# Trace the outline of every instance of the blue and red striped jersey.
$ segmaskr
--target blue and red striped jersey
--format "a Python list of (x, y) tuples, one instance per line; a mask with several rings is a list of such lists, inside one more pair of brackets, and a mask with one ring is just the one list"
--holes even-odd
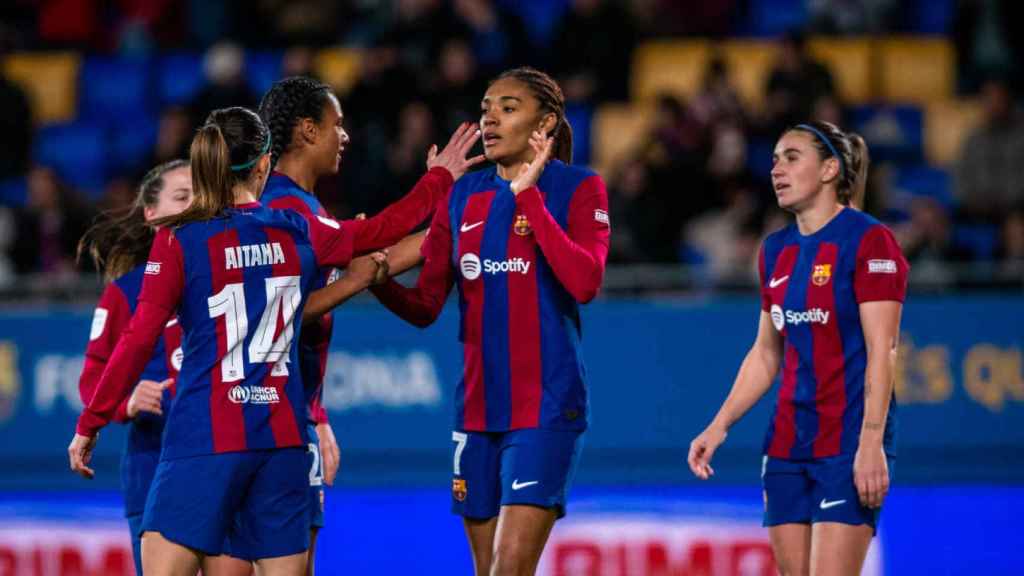
[[(78, 387), (84, 405), (89, 403), (105, 367), (113, 352), (120, 335), (128, 325), (136, 306), (143, 281), (145, 265), (143, 264), (116, 279), (106, 287), (95, 310), (82, 373)], [(118, 406), (113, 420), (127, 423), (129, 427), (121, 460), (122, 486), (126, 515), (142, 512), (156, 465), (154, 454), (159, 454), (165, 418), (142, 410), (133, 418), (127, 417), (127, 396)], [(183, 354), (181, 347), (182, 331), (176, 317), (168, 321), (149, 361), (144, 367), (140, 379), (160, 382), (168, 378), (176, 378), (182, 362)], [(162, 408), (165, 415), (169, 411), (175, 388), (173, 383), (164, 393)]]
[(596, 294), (602, 281), (610, 231), (604, 182), (594, 172), (552, 160), (545, 169), (537, 185), (515, 196), (493, 167), (463, 176), (451, 189), (446, 210), (438, 209), (422, 249), (426, 261), (415, 288), (407, 289), (391, 281), (373, 291), (394, 313), (420, 326), (435, 320), (453, 284), (458, 286), (464, 371), (455, 393), (455, 429), (474, 431), (502, 431), (527, 428), (585, 429), (588, 419), (588, 396), (581, 347), (582, 334), (578, 304), (590, 301)]
[(162, 459), (206, 454), (305, 445), (306, 397), (299, 371), (296, 337), (301, 335), (301, 310), (323, 266), (344, 266), (351, 259), (353, 244), (347, 225), (322, 217), (309, 222), (293, 212), (271, 210), (255, 203), (231, 208), (216, 218), (158, 231), (152, 246), (136, 311), (109, 361), (94, 396), (78, 420), (78, 433), (92, 435), (110, 420), (116, 408), (141, 373), (162, 328), (176, 311), (182, 328), (184, 357), (177, 385), (177, 396), (167, 417)]
[[(345, 221), (345, 225), (352, 236), (353, 252), (357, 254), (390, 246), (430, 216), (451, 185), (451, 175), (445, 168), (435, 168), (428, 171), (408, 194), (373, 217), (366, 220)], [(304, 327), (300, 345), (301, 370), (307, 390), (311, 390), (309, 417), (313, 422), (324, 423), (329, 420), (322, 404), (323, 383), (328, 352), (333, 329), (333, 314), (329, 312), (315, 322), (309, 323)], [(274, 172), (268, 180), (261, 197), (261, 203), (271, 208), (293, 210), (309, 221), (319, 217), (328, 217), (328, 213), (314, 195), (306, 191), (285, 174)], [(324, 287), (336, 278), (337, 269), (325, 268), (313, 290)]]
[[(867, 357), (858, 304), (870, 301), (904, 301), (909, 266), (890, 230), (866, 213), (845, 208), (816, 233), (804, 237), (793, 224), (765, 238), (759, 258), (762, 307), (784, 339), (781, 385), (764, 446), (765, 454), (776, 458), (808, 459), (856, 453), (864, 412), (864, 388)], [(897, 404), (891, 399), (883, 442), (886, 453), (893, 454)]]

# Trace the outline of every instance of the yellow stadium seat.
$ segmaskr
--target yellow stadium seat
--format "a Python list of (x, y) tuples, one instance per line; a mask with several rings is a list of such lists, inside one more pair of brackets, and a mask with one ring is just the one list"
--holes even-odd
[(765, 86), (777, 56), (777, 49), (774, 42), (750, 40), (724, 42), (720, 47), (720, 51), (727, 64), (732, 82), (746, 105), (758, 108), (763, 104), (764, 98)]
[(361, 51), (343, 48), (331, 48), (319, 51), (314, 60), (314, 70), (319, 77), (340, 95), (345, 95), (353, 88), (359, 78), (361, 62)]
[(709, 44), (705, 41), (654, 41), (641, 44), (634, 52), (633, 68), (631, 81), (632, 95), (635, 101), (651, 101), (660, 94), (667, 93), (687, 98), (693, 95), (700, 87), (710, 52)]
[(953, 48), (948, 40), (937, 38), (917, 38), (903, 37), (879, 40), (876, 45), (876, 64), (879, 68), (879, 97), (886, 101), (924, 104), (931, 102), (952, 98), (955, 86), (955, 64)]
[(7, 56), (3, 62), (4, 73), (14, 82), (20, 85), (26, 92), (32, 105), (34, 120), (38, 123), (64, 122), (73, 119), (77, 112), (77, 84), (80, 59), (77, 54), (60, 52), (61, 53), (20, 53)]
[(592, 127), (593, 164), (595, 169), (608, 179), (612, 170), (631, 155), (639, 151), (650, 131), (650, 126), (653, 119), (653, 110), (649, 107), (640, 105), (620, 104), (607, 104), (599, 107), (594, 115)]
[(943, 100), (928, 104), (925, 108), (925, 124), (924, 129), (925, 153), (928, 161), (935, 165), (942, 166), (951, 165), (959, 155), (966, 139), (973, 129), (981, 123), (983, 112), (981, 104), (977, 101), (965, 100)]
[(872, 42), (866, 39), (815, 38), (808, 42), (808, 50), (814, 58), (827, 66), (833, 77), (838, 94), (844, 104), (853, 105), (866, 104), (872, 100), (874, 93), (872, 65)]

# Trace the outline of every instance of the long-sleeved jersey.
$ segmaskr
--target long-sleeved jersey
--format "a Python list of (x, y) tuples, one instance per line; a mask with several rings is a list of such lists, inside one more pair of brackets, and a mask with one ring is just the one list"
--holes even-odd
[(422, 249), (426, 261), (414, 289), (390, 282), (373, 291), (396, 314), (417, 325), (427, 325), (437, 317), (453, 285), (458, 287), (464, 371), (455, 393), (456, 429), (474, 431), (502, 431), (527, 428), (584, 429), (588, 419), (588, 398), (581, 346), (582, 333), (578, 304), (591, 301), (602, 283), (610, 231), (604, 182), (594, 172), (552, 160), (545, 169), (537, 185), (515, 196), (493, 167), (464, 176), (452, 187), (445, 210), (438, 208)]
[[(904, 301), (909, 267), (890, 230), (870, 216), (853, 209), (844, 209), (819, 231), (804, 237), (794, 224), (765, 238), (760, 257), (762, 311), (769, 313), (774, 326), (784, 338), (781, 384), (764, 446), (765, 454), (776, 458), (807, 459), (856, 453), (864, 412), (864, 390), (867, 359), (865, 340), (858, 305), (870, 301)], [(896, 403), (891, 401), (883, 440), (886, 452), (892, 454), (894, 442)]]
[[(402, 199), (368, 220), (346, 222), (353, 237), (353, 252), (357, 254), (387, 246), (387, 236), (393, 236), (395, 230), (404, 229), (406, 233), (428, 218), (451, 184), (451, 174), (444, 169), (435, 168), (422, 177), (412, 191)], [(328, 421), (326, 412), (321, 404), (323, 383), (329, 346), (333, 328), (333, 313), (328, 312), (314, 323), (307, 324), (304, 328), (300, 344), (300, 358), (302, 374), (308, 389), (312, 388), (312, 397), (310, 403), (310, 420), (316, 423), (323, 423)], [(260, 202), (269, 208), (293, 210), (308, 220), (329, 216), (316, 197), (303, 189), (288, 176), (275, 172), (268, 180)], [(337, 269), (324, 269), (315, 289), (328, 285)]]
[[(121, 333), (125, 330), (135, 310), (144, 275), (145, 265), (140, 265), (107, 285), (95, 310), (82, 373), (79, 382), (79, 392), (84, 405), (88, 405)], [(127, 423), (129, 428), (121, 460), (122, 487), (126, 515), (142, 513), (161, 447), (161, 437), (164, 427), (164, 417), (142, 411), (132, 419), (127, 416), (127, 396), (118, 406), (113, 420)], [(140, 379), (158, 381), (176, 377), (182, 361), (181, 329), (176, 317), (168, 321), (149, 361), (144, 367)], [(164, 394), (162, 409), (165, 415), (169, 409), (174, 391), (174, 384)]]

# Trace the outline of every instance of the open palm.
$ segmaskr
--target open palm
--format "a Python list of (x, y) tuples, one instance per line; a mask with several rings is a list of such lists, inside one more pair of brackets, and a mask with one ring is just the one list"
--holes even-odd
[(554, 140), (546, 137), (541, 131), (535, 131), (530, 137), (530, 144), (534, 151), (534, 157), (531, 162), (525, 163), (521, 166), (518, 173), (510, 185), (512, 192), (517, 195), (524, 190), (536, 185), (551, 155)]

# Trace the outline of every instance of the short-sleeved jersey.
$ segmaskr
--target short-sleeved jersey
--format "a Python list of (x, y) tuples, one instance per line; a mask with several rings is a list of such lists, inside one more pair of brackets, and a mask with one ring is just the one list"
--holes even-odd
[(373, 290), (390, 309), (418, 324), (436, 316), (453, 284), (458, 288), (464, 370), (455, 392), (455, 428), (470, 431), (503, 431), (528, 428), (584, 429), (588, 420), (588, 397), (581, 345), (582, 333), (578, 303), (592, 300), (602, 281), (609, 234), (606, 192), (601, 178), (592, 171), (553, 161), (545, 168), (537, 186), (515, 195), (493, 167), (466, 175), (453, 185), (445, 210), (438, 209), (422, 250), (426, 260), (416, 288), (409, 292), (393, 282)]
[[(309, 322), (303, 328), (300, 346), (300, 358), (301, 370), (306, 387), (312, 389), (312, 395), (309, 402), (309, 420), (314, 423), (323, 423), (328, 421), (327, 415), (321, 403), (323, 381), (333, 326), (333, 312), (328, 312), (315, 322)], [(315, 217), (328, 217), (329, 215), (315, 196), (305, 191), (289, 177), (276, 171), (271, 175), (266, 184), (260, 200), (263, 205), (273, 209), (287, 209), (294, 210), (308, 220)], [(319, 289), (329, 284), (337, 276), (337, 270), (332, 268), (321, 271), (319, 280), (313, 289)]]
[(319, 274), (320, 265), (344, 266), (352, 256), (351, 237), (340, 223), (324, 218), (311, 224), (293, 212), (271, 210), (256, 204), (228, 208), (222, 216), (158, 232), (145, 268), (138, 308), (103, 374), (95, 396), (79, 419), (78, 432), (89, 436), (104, 425), (142, 367), (138, 355), (150, 352), (156, 331), (176, 310), (183, 332), (183, 361), (177, 384), (177, 394), (167, 418), (162, 459), (214, 453), (305, 445), (306, 399), (299, 370), (296, 338), (300, 336), (302, 307)]
[[(804, 237), (794, 223), (765, 239), (759, 259), (762, 307), (784, 339), (781, 385), (764, 446), (765, 454), (776, 458), (809, 459), (856, 453), (864, 412), (864, 388), (867, 357), (858, 304), (871, 301), (904, 301), (909, 267), (891, 231), (871, 216), (853, 209), (844, 209), (820, 230)], [(883, 442), (886, 453), (893, 454), (897, 404), (891, 400)]]

